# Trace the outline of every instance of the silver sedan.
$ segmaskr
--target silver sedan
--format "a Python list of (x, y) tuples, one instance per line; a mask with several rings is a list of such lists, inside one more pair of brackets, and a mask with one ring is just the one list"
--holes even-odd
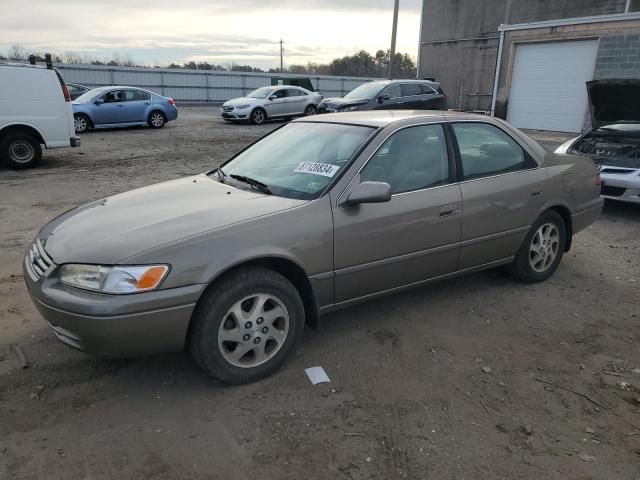
[(282, 86), (269, 86), (258, 88), (244, 97), (233, 99), (224, 103), (221, 109), (221, 118), (230, 121), (248, 121), (255, 124), (261, 124), (269, 119), (315, 115), (319, 104), (324, 96), (297, 86), (284, 85)]

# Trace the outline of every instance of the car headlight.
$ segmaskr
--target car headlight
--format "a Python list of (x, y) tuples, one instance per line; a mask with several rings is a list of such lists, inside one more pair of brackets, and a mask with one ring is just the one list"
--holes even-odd
[(250, 107), (250, 104), (244, 104), (242, 105), (237, 106), (234, 108), (239, 109), (245, 109)]
[(344, 107), (339, 109), (338, 111), (340, 112), (344, 112), (353, 111), (358, 109), (358, 105), (352, 105), (350, 106)]
[(158, 287), (169, 271), (169, 267), (165, 265), (127, 266), (109, 266), (74, 264), (65, 264), (60, 267), (59, 276), (61, 283), (82, 289), (114, 294), (124, 294), (135, 293), (152, 290)]

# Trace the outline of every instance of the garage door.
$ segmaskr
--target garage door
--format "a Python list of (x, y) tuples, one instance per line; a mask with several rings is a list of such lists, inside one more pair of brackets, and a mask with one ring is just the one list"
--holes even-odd
[(524, 128), (568, 132), (581, 132), (588, 103), (585, 82), (592, 80), (597, 50), (597, 40), (551, 42), (517, 45), (515, 54), (507, 114), (507, 121), (518, 128)]

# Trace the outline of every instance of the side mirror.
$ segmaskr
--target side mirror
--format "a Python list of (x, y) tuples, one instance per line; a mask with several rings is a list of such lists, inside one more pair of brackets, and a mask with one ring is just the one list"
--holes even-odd
[(98, 99), (94, 101), (94, 103), (95, 105), (99, 105), (104, 104), (104, 99), (100, 98), (102, 99)]
[(391, 188), (389, 184), (385, 182), (365, 181), (356, 186), (347, 197), (346, 204), (349, 205), (356, 205), (366, 203), (382, 203), (390, 201), (391, 197)]
[(389, 100), (391, 98), (390, 95), (386, 94), (385, 94), (378, 96), (378, 103), (383, 103), (385, 101)]
[(276, 95), (272, 95), (267, 98), (271, 101), (272, 101), (278, 98)]

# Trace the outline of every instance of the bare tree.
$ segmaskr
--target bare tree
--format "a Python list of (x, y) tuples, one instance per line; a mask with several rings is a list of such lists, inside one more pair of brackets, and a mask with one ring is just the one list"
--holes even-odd
[(27, 50), (23, 45), (15, 44), (10, 47), (8, 56), (10, 60), (27, 60), (29, 55)]

